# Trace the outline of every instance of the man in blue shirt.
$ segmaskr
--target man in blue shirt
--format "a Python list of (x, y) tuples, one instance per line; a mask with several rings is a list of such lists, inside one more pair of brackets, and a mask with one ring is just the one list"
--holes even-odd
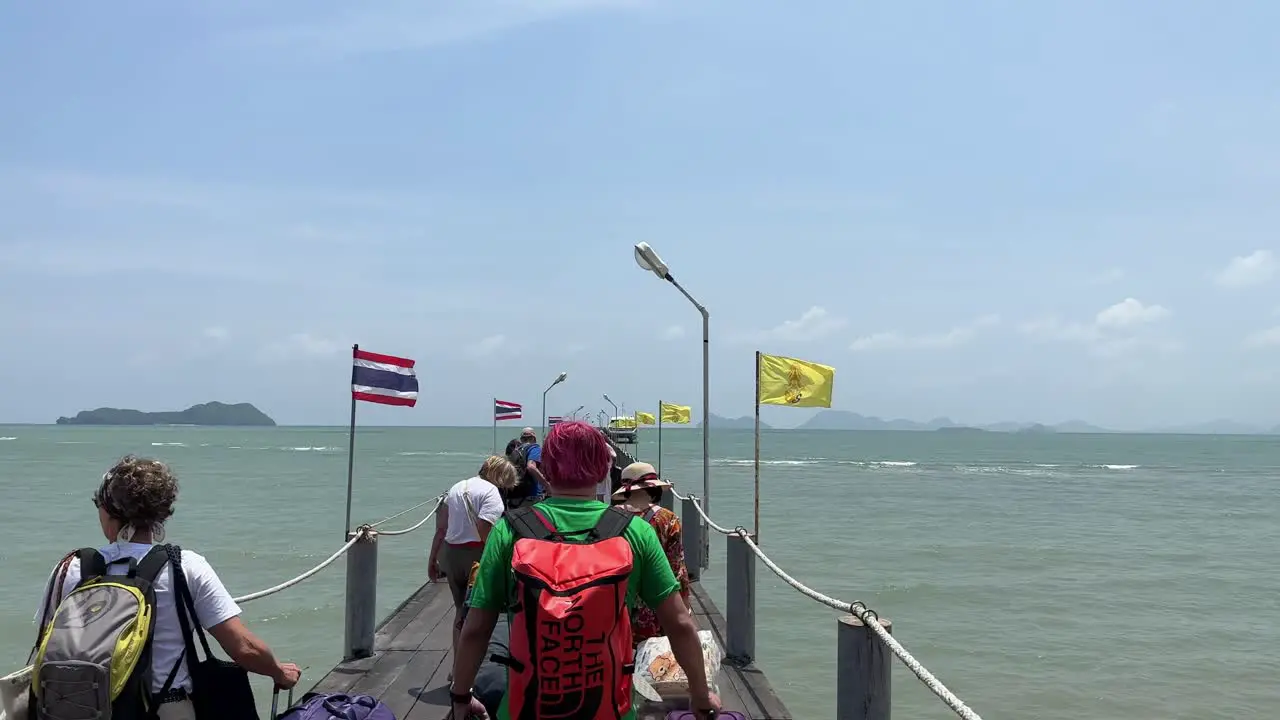
[(516, 487), (507, 492), (508, 509), (538, 502), (545, 496), (545, 478), (541, 469), (541, 448), (537, 441), (537, 435), (531, 427), (525, 427), (521, 433), (518, 446), (507, 455), (520, 473)]

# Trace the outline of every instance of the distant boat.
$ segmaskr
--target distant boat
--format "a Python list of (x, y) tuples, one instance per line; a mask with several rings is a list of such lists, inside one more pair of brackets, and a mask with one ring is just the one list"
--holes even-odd
[(606, 435), (615, 443), (621, 445), (634, 445), (638, 443), (638, 424), (635, 418), (630, 416), (614, 417), (610, 419), (607, 426), (602, 428)]

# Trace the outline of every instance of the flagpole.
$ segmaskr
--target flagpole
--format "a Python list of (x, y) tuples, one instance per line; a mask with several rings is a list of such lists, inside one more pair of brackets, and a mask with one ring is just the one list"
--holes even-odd
[[(351, 526), (351, 514), (353, 486), (354, 452), (356, 420), (357, 401), (353, 391), (351, 401), (348, 448), (349, 452), (345, 519), (343, 536), (345, 542)], [(358, 344), (353, 344), (352, 349), (353, 366), (358, 348)]]
[(496, 455), (497, 433), (497, 424), (496, 397), (494, 396), (492, 405), (493, 415), (493, 446), (492, 453)]
[(661, 468), (662, 464), (662, 440), (663, 418), (663, 411), (664, 403), (660, 400), (659, 404), (658, 425), (658, 445), (657, 452), (658, 456), (657, 469), (659, 477), (662, 477), (662, 472)]
[(759, 400), (760, 390), (761, 355), (759, 351), (755, 352), (755, 387), (754, 410), (754, 516), (755, 540), (759, 543), (760, 511), (760, 404)]

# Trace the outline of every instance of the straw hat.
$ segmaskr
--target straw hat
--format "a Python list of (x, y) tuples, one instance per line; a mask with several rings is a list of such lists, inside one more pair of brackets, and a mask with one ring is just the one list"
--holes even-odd
[(621, 497), (629, 492), (649, 488), (662, 488), (671, 487), (671, 483), (659, 478), (655, 469), (650, 463), (636, 462), (629, 465), (622, 471), (620, 488), (613, 495), (613, 497)]

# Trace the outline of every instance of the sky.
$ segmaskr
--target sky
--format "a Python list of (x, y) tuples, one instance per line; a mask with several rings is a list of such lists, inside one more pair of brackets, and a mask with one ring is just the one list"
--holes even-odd
[[(698, 311), (671, 286), (636, 267), (632, 245), (648, 241), (710, 314), (712, 412), (733, 417), (752, 412), (754, 351), (809, 359), (836, 367), (834, 407), (870, 415), (970, 422), (1082, 420), (1123, 429), (1221, 419), (1280, 424), (1280, 201), (1279, 3), (1079, 0), (857, 3), (834, 0), (782, 3), (747, 0), (385, 0), (363, 4), (330, 0), (139, 0), (128, 3), (3, 3), (0, 19), (0, 422), (40, 423), (98, 406), (175, 410), (201, 401), (252, 402), (283, 424), (346, 424), (352, 347), (415, 358), (422, 391), (415, 409), (362, 405), (361, 424), (488, 425), (492, 398), (522, 402), (536, 420), (544, 388), (563, 370), (569, 378), (548, 394), (548, 414), (611, 409), (601, 396), (650, 412), (660, 399), (701, 408), (701, 329)], [(814, 411), (765, 407), (765, 422), (794, 426)]]

